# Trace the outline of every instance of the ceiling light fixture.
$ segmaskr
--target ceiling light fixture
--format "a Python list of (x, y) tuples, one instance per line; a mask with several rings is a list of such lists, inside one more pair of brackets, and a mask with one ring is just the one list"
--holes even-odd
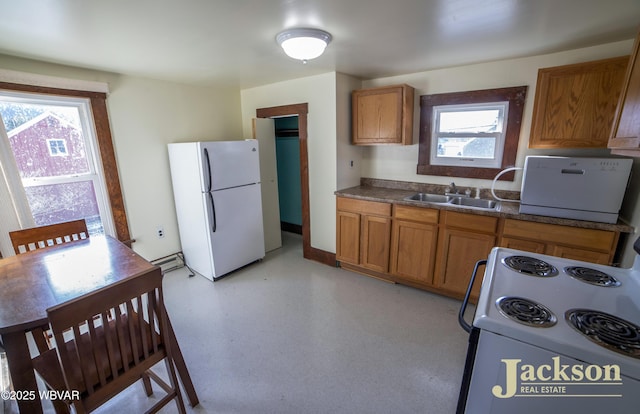
[(276, 41), (283, 49), (287, 55), (295, 59), (302, 60), (303, 63), (307, 63), (308, 60), (319, 57), (332, 39), (331, 33), (318, 29), (306, 28), (294, 28), (282, 31), (276, 37)]

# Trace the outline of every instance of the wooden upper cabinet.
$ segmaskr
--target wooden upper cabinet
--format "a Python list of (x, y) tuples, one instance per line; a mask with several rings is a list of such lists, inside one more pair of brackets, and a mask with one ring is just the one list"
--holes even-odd
[(608, 143), (619, 97), (623, 86), (623, 81), (629, 60), (628, 56), (562, 66), (539, 69), (529, 144), (529, 148), (606, 148)]
[(412, 145), (413, 138), (414, 89), (407, 85), (397, 85), (369, 89), (357, 90), (352, 91), (352, 144), (359, 145), (390, 144)]
[(634, 45), (632, 55), (627, 70), (615, 116), (608, 145), (612, 154), (640, 157), (640, 57), (639, 53), (640, 45), (640, 34), (639, 32)]

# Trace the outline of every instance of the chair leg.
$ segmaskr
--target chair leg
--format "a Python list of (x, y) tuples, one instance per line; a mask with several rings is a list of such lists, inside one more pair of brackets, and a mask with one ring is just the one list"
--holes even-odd
[(152, 396), (153, 392), (151, 381), (149, 375), (145, 372), (142, 376), (143, 385), (147, 396)]
[(170, 383), (175, 391), (175, 395), (174, 399), (179, 413), (182, 414), (186, 414), (184, 403), (181, 392), (179, 383), (178, 382), (173, 363), (173, 361), (168, 358), (165, 358), (165, 365), (169, 378)]

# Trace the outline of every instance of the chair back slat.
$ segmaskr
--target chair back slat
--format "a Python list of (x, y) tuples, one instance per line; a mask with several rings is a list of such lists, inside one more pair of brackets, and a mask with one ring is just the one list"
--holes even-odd
[(127, 319), (127, 323), (129, 338), (131, 344), (130, 348), (132, 352), (132, 359), (133, 363), (137, 365), (140, 361), (138, 345), (137, 340), (137, 328), (136, 330), (137, 315), (141, 312), (136, 312), (133, 307), (132, 301), (127, 301), (126, 303), (127, 315), (129, 316)]
[[(113, 329), (108, 329), (104, 331), (105, 335), (105, 339), (107, 356), (110, 366), (110, 371), (115, 380), (119, 375), (118, 368), (116, 361), (117, 349), (116, 339), (117, 341), (117, 335), (114, 335)], [(103, 310), (102, 315), (102, 321), (113, 320), (113, 318), (109, 318), (109, 314)]]
[[(93, 318), (92, 322), (87, 324), (89, 329), (90, 346), (93, 351), (93, 362), (95, 366), (101, 386), (105, 386), (107, 383), (105, 372), (109, 371), (98, 368), (102, 365), (104, 359), (108, 360), (108, 354), (105, 353), (106, 348), (105, 335), (99, 336), (96, 327), (96, 323), (92, 323), (95, 321), (100, 320), (101, 324), (107, 319)], [(104, 329), (105, 334), (110, 330)]]
[(15, 254), (21, 254), (30, 251), (50, 247), (56, 245), (86, 239), (89, 237), (85, 219), (71, 221), (9, 232), (10, 239), (11, 239)]
[(145, 359), (149, 357), (149, 341), (148, 337), (151, 338), (151, 333), (152, 327), (152, 323), (155, 324), (153, 320), (149, 324), (145, 323), (145, 311), (148, 319), (149, 311), (148, 306), (145, 310), (144, 303), (141, 297), (139, 297), (139, 311), (136, 316), (138, 320), (137, 325), (139, 332), (138, 336), (141, 340), (141, 348), (144, 354), (140, 357), (145, 358)]
[[(162, 300), (162, 296), (154, 295), (150, 295), (148, 303), (149, 310), (148, 311), (151, 315), (152, 309), (158, 307), (165, 308)], [(151, 338), (153, 352), (158, 352), (160, 344), (157, 337), (152, 335)], [(159, 320), (156, 320), (156, 324), (160, 322)], [(153, 324), (151, 328), (153, 330)]]

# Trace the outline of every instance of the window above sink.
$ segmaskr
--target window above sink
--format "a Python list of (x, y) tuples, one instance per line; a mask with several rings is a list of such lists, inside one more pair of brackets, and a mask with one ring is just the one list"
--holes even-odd
[(441, 105), (433, 107), (433, 129), (431, 137), (430, 165), (455, 166), (497, 168), (501, 166), (506, 128), (504, 127), (505, 119), (509, 112), (509, 101), (481, 104)]
[[(429, 95), (421, 95), (419, 159), (417, 169), (417, 174), (493, 179), (499, 172), (515, 163), (527, 86), (516, 87)], [(513, 173), (508, 173), (501, 176), (501, 180), (513, 180)]]

